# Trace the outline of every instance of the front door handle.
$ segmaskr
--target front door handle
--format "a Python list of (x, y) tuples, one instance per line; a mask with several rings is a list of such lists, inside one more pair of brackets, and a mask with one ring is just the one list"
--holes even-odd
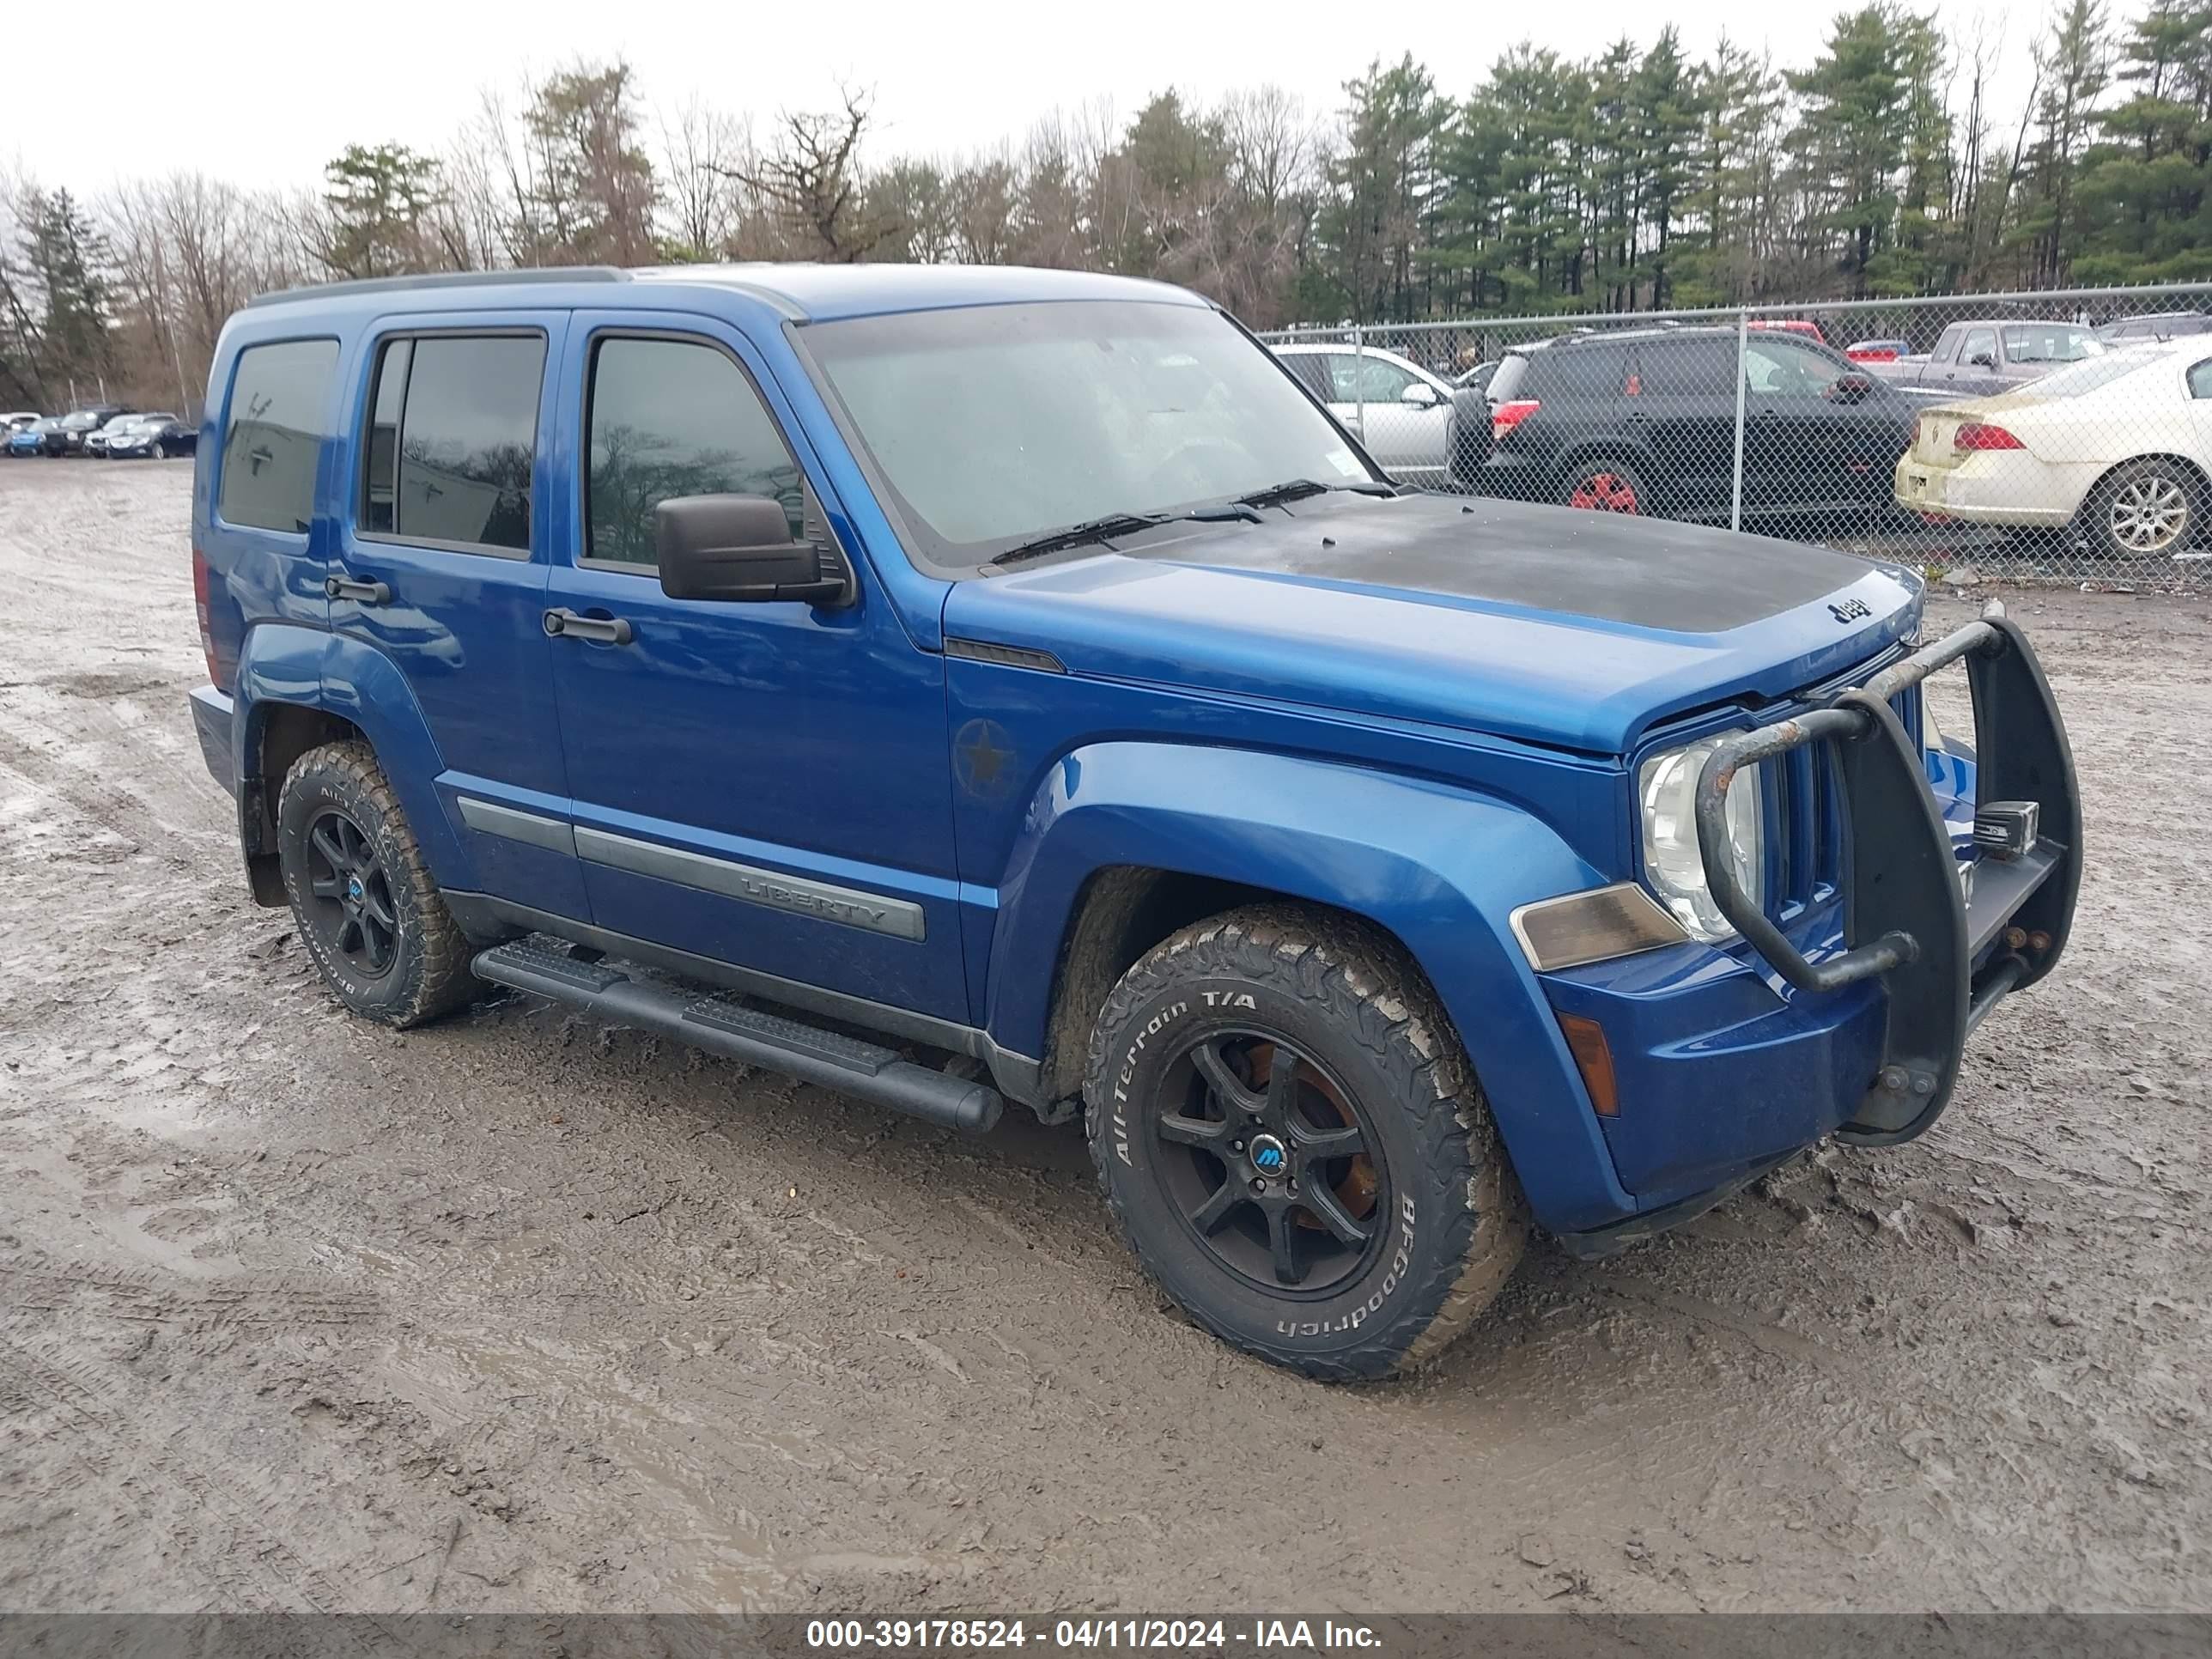
[(542, 619), (544, 630), (550, 638), (569, 638), (619, 645), (630, 644), (635, 634), (629, 621), (622, 618), (587, 617), (564, 607), (545, 611)]
[(326, 576), (324, 587), (326, 598), (331, 599), (347, 599), (365, 605), (375, 605), (388, 603), (392, 596), (389, 586), (381, 581), (359, 581), (335, 575)]

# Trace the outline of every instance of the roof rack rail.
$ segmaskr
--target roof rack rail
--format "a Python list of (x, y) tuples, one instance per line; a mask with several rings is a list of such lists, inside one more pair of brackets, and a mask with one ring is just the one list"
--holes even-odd
[(431, 273), (379, 278), (353, 279), (273, 290), (255, 296), (246, 302), (250, 307), (313, 298), (492, 286), (629, 282), (630, 272), (612, 266), (579, 266), (471, 272)]

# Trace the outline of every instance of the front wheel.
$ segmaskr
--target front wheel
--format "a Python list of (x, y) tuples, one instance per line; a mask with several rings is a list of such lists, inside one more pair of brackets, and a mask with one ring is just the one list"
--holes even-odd
[(332, 993), (353, 1013), (393, 1026), (407, 1027), (466, 1005), (482, 988), (472, 975), (467, 941), (444, 904), (396, 796), (366, 744), (341, 741), (311, 750), (296, 762), (283, 783), (277, 813), (279, 866), (301, 936)]
[(1110, 995), (1094, 1033), (1085, 1088), (1090, 1144), (1110, 1211), (1142, 1265), (1196, 1323), (1245, 1351), (1316, 1377), (1340, 1380), (1386, 1376), (1435, 1354), (1489, 1303), (1521, 1255), (1528, 1229), (1525, 1207), (1482, 1097), (1433, 994), (1389, 941), (1343, 919), (1264, 906), (1200, 922), (1168, 939), (1132, 968)]

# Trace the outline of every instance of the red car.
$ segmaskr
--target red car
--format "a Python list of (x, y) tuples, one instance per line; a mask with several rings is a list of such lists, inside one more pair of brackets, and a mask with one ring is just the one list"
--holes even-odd
[(1815, 321), (1802, 319), (1751, 319), (1747, 325), (1751, 329), (1787, 331), (1805, 336), (1823, 344), (1826, 343), (1825, 334)]
[(1852, 343), (1845, 349), (1845, 355), (1850, 361), (1863, 362), (1896, 362), (1910, 351), (1909, 343), (1900, 338), (1864, 339)]

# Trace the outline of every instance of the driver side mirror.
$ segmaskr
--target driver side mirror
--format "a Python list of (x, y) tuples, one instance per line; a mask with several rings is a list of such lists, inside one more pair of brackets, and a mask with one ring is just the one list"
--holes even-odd
[(1993, 354), (1987, 352), (1978, 352), (1972, 355), (1968, 360), (1970, 366), (1990, 369), (1995, 369), (1997, 366)]
[(671, 598), (740, 602), (797, 600), (834, 606), (849, 599), (851, 585), (834, 552), (826, 552), (810, 542), (792, 540), (789, 519), (781, 502), (762, 495), (712, 495), (672, 498), (660, 502), (656, 511), (656, 543), (660, 586)]
[(1436, 405), (1440, 400), (1435, 390), (1425, 382), (1417, 380), (1408, 384), (1401, 392), (1399, 400), (1401, 404), (1416, 408), (1428, 408)]
[(1844, 404), (1856, 404), (1863, 402), (1875, 392), (1875, 384), (1871, 378), (1861, 374), (1847, 373), (1838, 376), (1832, 385), (1830, 395), (1834, 401)]

